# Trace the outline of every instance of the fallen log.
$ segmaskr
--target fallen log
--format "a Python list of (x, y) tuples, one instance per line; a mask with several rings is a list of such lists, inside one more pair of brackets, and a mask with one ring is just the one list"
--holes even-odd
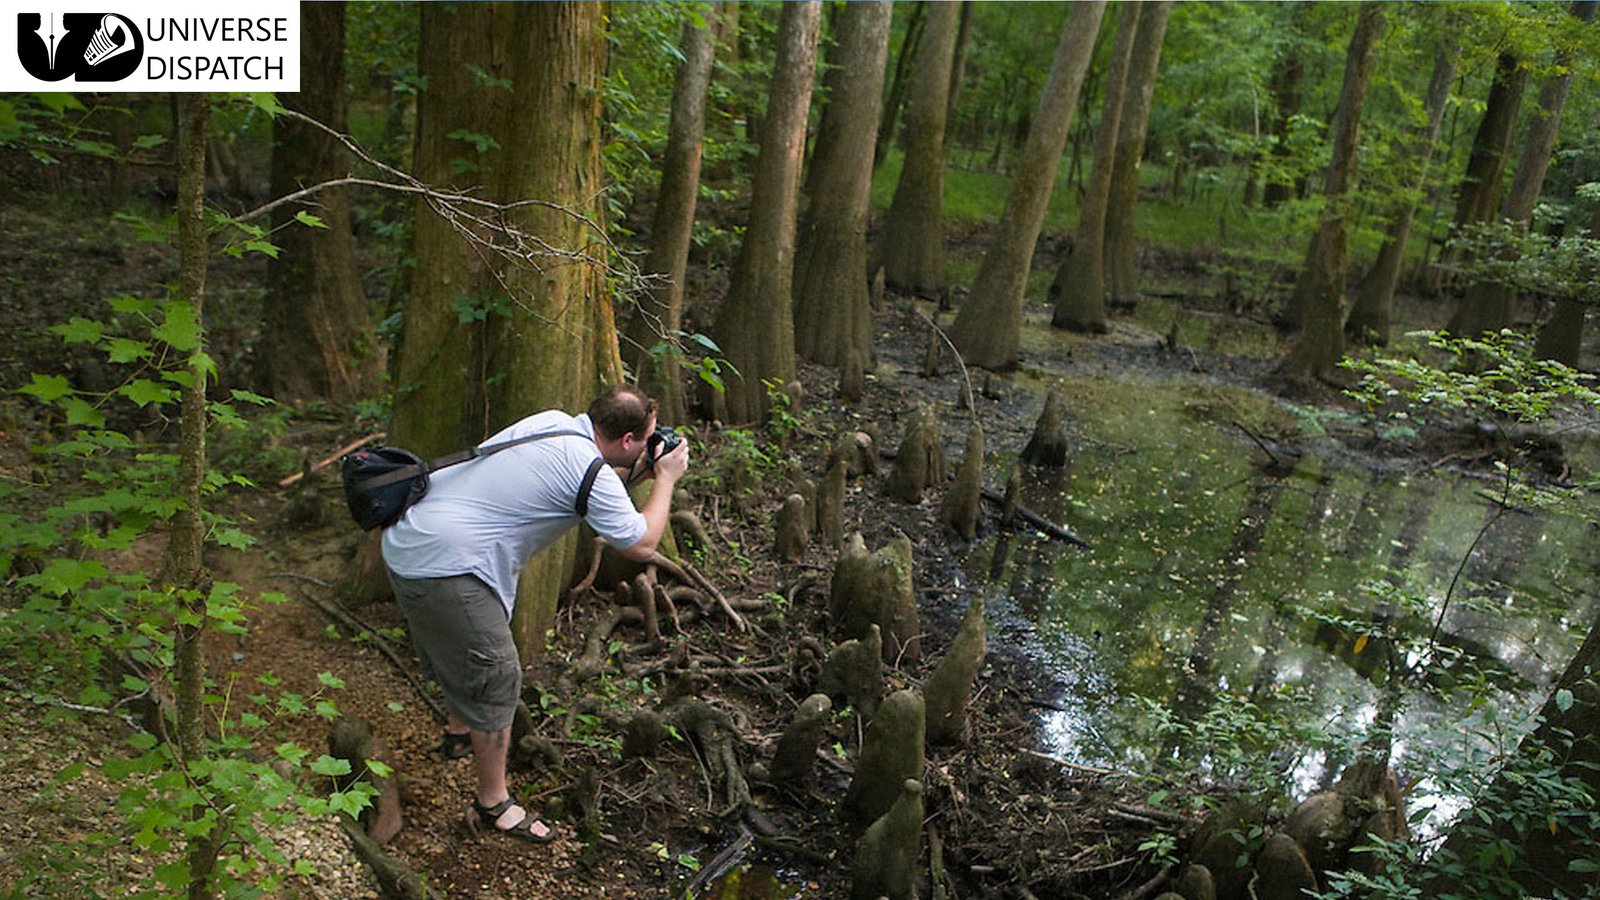
[(339, 825), (351, 843), (355, 853), (374, 873), (385, 896), (407, 900), (426, 900), (435, 896), (427, 890), (422, 880), (395, 856), (382, 848), (375, 840), (368, 836), (360, 824), (347, 814), (340, 814)]
[[(1093, 549), (1091, 545), (1064, 526), (1054, 523), (1027, 507), (1018, 505), (1016, 514), (1027, 523), (1050, 537), (1086, 550)], [(984, 486), (982, 490), (983, 498), (1003, 508), (1005, 504), (1005, 497), (999, 492)]]

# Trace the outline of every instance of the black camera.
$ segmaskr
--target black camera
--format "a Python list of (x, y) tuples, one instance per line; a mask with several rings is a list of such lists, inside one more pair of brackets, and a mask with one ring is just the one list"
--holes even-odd
[(682, 437), (672, 428), (668, 426), (658, 426), (647, 439), (646, 457), (648, 465), (652, 467), (656, 460), (676, 449), (682, 441)]

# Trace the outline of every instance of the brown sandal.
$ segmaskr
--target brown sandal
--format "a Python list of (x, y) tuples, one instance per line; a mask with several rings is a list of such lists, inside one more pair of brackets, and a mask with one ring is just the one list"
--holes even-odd
[[(485, 807), (475, 799), (468, 815), (468, 826), (476, 833), (487, 830), (526, 842), (537, 844), (549, 843), (555, 839), (556, 833), (554, 829), (525, 810), (522, 818), (508, 828), (501, 828), (497, 825), (498, 819), (516, 805), (512, 798), (508, 798), (492, 807)], [(534, 832), (534, 826), (541, 826), (544, 830), (543, 836)]]

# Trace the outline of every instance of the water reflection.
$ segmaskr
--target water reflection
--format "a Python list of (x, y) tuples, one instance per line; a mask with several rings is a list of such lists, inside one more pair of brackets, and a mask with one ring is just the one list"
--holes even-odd
[[(1070, 473), (1027, 485), (1027, 504), (1067, 523), (1095, 546), (1091, 554), (1063, 548), (1024, 533), (992, 539), (971, 560), (1001, 596), (994, 609), (1026, 618), (1063, 688), (1043, 723), (1052, 751), (1085, 763), (1147, 773), (1178, 759), (1226, 778), (1229, 762), (1178, 744), (1161, 719), (1193, 725), (1245, 701), (1352, 749), (1376, 719), (1385, 684), (1418, 661), (1416, 648), (1435, 632), (1445, 666), (1421, 688), (1406, 688), (1394, 722), (1393, 746), (1402, 781), (1430, 774), (1424, 759), (1462, 738), (1467, 686), (1510, 709), (1534, 710), (1594, 618), (1597, 604), (1589, 589), (1595, 529), (1572, 518), (1533, 512), (1499, 512), (1483, 495), (1492, 483), (1430, 471), (1374, 470), (1332, 460), (1347, 459), (1314, 435), (1294, 441), (1302, 456), (1290, 468), (1247, 436), (1238, 423), (1250, 420), (1260, 432), (1295, 435), (1298, 420), (1271, 398), (1228, 388), (1065, 381), (1057, 385), (1067, 399), (1077, 397), (1085, 441)], [(1345, 760), (1310, 750), (1308, 746), (1264, 746), (1301, 796), (1330, 781)]]

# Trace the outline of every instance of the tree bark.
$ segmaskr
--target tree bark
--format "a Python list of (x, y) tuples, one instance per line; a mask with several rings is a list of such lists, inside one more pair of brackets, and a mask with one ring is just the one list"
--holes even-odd
[(919, 44), (905, 121), (906, 145), (904, 164), (882, 231), (880, 257), (888, 285), (923, 296), (942, 299), (945, 289), (942, 201), (946, 160), (945, 120), (953, 52), (961, 6), (954, 3), (932, 3), (927, 12), (927, 24)]
[[(654, 213), (650, 254), (645, 264), (645, 273), (658, 279), (644, 288), (624, 340), (643, 389), (659, 401), (659, 421), (674, 424), (687, 419), (687, 404), (679, 362), (677, 333), (681, 328), (688, 255), (696, 207), (702, 153), (707, 96), (714, 55), (714, 41), (705, 21), (686, 15), (681, 39), (683, 58), (675, 79), (668, 139), (662, 164), (661, 184)], [(664, 345), (665, 353), (655, 350)]]
[(812, 190), (809, 214), (801, 229), (795, 276), (794, 308), (796, 351), (802, 359), (841, 368), (854, 354), (869, 371), (873, 360), (871, 306), (867, 280), (867, 233), (874, 130), (880, 108), (892, 6), (887, 2), (849, 3), (840, 10), (833, 65), (828, 74), (829, 100), (822, 122), (811, 176)]
[(1138, 280), (1135, 262), (1135, 212), (1139, 190), (1139, 175), (1152, 102), (1153, 90), (1171, 7), (1171, 0), (1149, 0), (1144, 3), (1124, 97), (1124, 106), (1119, 117), (1118, 140), (1107, 212), (1105, 239), (1105, 271), (1110, 302), (1115, 306), (1133, 307), (1138, 301)]
[(971, 292), (951, 328), (951, 337), (968, 364), (1003, 370), (1016, 366), (1025, 288), (1033, 252), (1040, 230), (1105, 5), (1103, 0), (1091, 0), (1070, 5), (1032, 129), (1016, 166), (995, 241), (985, 257)]
[(1334, 119), (1332, 159), (1327, 174), (1322, 221), (1308, 248), (1307, 257), (1290, 302), (1289, 318), (1300, 327), (1299, 337), (1278, 370), (1290, 378), (1319, 377), (1331, 374), (1343, 355), (1345, 228), (1350, 194), (1356, 178), (1360, 120), (1375, 55), (1376, 45), (1383, 27), (1383, 8), (1379, 3), (1363, 3), (1348, 50), (1340, 103)]
[(910, 14), (889, 85), (876, 134), (873, 165), (875, 169), (884, 159), (893, 140), (901, 109), (904, 105), (909, 73), (918, 53), (929, 3), (925, 2), (910, 3)]
[[(417, 209), (414, 288), (406, 313), (396, 377), (395, 430), (399, 442), (427, 456), (470, 445), (520, 417), (548, 408), (579, 409), (622, 372), (607, 279), (601, 215), (600, 82), (605, 56), (603, 4), (569, 3), (424, 5), (420, 68), (428, 86), (419, 100), (416, 170), (424, 182), (470, 188), (485, 199), (502, 202), (539, 200), (499, 214), (499, 221), (551, 249), (530, 251), (488, 248), (483, 241), (512, 239), (488, 226), (471, 226), (469, 241), (423, 199)], [(512, 629), (525, 656), (541, 649), (557, 597), (572, 568), (576, 545), (571, 535), (535, 558), (522, 574)]]
[[(343, 404), (368, 395), (375, 389), (384, 362), (381, 344), (374, 340), (372, 314), (362, 290), (355, 261), (347, 195), (343, 188), (329, 188), (300, 204), (279, 206), (272, 215), (274, 238), (282, 254), (268, 266), (268, 289), (260, 362), (262, 387), (277, 399), (292, 401), (325, 400)], [(301, 91), (283, 94), (283, 104), (341, 133), (347, 132), (345, 92), (345, 2), (308, 4), (302, 19), (301, 69), (304, 74)], [(281, 119), (274, 123), (271, 194), (282, 197), (300, 188), (346, 175), (351, 168), (340, 144), (327, 133), (301, 122)], [(294, 217), (303, 212), (321, 219), (322, 229), (297, 224)]]
[(735, 422), (763, 421), (768, 403), (764, 381), (790, 382), (796, 370), (792, 306), (795, 221), (820, 18), (820, 4), (814, 0), (784, 5), (780, 18), (777, 57), (753, 188), (748, 229), (732, 273), (728, 296), (714, 326), (717, 342), (738, 372), (727, 379), (727, 414)]
[(1121, 4), (1121, 15), (1107, 75), (1101, 117), (1096, 129), (1092, 174), (1080, 208), (1080, 220), (1068, 253), (1057, 271), (1049, 290), (1049, 297), (1054, 305), (1052, 326), (1101, 335), (1109, 330), (1106, 319), (1104, 238), (1112, 175), (1120, 132), (1120, 115), (1143, 4)]
[[(1273, 120), (1273, 134), (1276, 140), (1272, 146), (1272, 156), (1281, 163), (1293, 154), (1290, 135), (1292, 121), (1300, 114), (1301, 98), (1300, 86), (1304, 71), (1304, 50), (1292, 40), (1285, 46), (1274, 68), (1269, 85), (1274, 101), (1276, 115)], [(1263, 191), (1262, 200), (1265, 207), (1272, 208), (1295, 196), (1299, 186), (1296, 182), (1279, 177), (1268, 177)], [(1290, 13), (1289, 29), (1292, 35), (1298, 36), (1307, 7), (1298, 4)]]
[[(1370, 337), (1377, 345), (1386, 345), (1390, 337), (1394, 293), (1398, 283), (1411, 228), (1417, 208), (1417, 202), (1409, 201), (1392, 208), (1390, 215), (1390, 224), (1383, 244), (1373, 265), (1362, 283), (1358, 296), (1345, 325), (1346, 334), (1353, 338)], [(1426, 185), (1431, 158), (1442, 127), (1445, 109), (1460, 53), (1458, 36), (1452, 32), (1444, 37), (1438, 51), (1425, 102), (1427, 124), (1417, 135), (1412, 155), (1417, 161), (1416, 185), (1419, 191)]]
[[(207, 413), (205, 348), (202, 338), (188, 352), (188, 383), (182, 386), (178, 470), (174, 490), (182, 502), (172, 519), (166, 558), (166, 582), (178, 591), (192, 591), (191, 599), (176, 601), (184, 604), (187, 620), (175, 627), (175, 662), (178, 754), (185, 764), (195, 764), (206, 756), (204, 699), (206, 674), (204, 643), (207, 614), (207, 578), (201, 558), (205, 526), (202, 515), (202, 488), (205, 477)], [(179, 278), (177, 301), (190, 307), (202, 336), (208, 251), (204, 215), (205, 152), (210, 110), (209, 94), (175, 94), (177, 141), (176, 159)], [(212, 875), (218, 850), (215, 834), (203, 831), (190, 837), (188, 848), (189, 899), (213, 897)], [(195, 808), (195, 816), (203, 815), (204, 806)]]
[[(1474, 137), (1466, 171), (1457, 192), (1453, 224), (1457, 230), (1466, 225), (1487, 221), (1499, 204), (1506, 156), (1511, 145), (1528, 71), (1513, 53), (1504, 52), (1499, 55), (1484, 114)], [(1443, 288), (1451, 270), (1460, 263), (1461, 251), (1453, 248), (1442, 256), (1433, 273), (1430, 286), (1435, 290)], [(1454, 321), (1449, 330), (1459, 331)]]

